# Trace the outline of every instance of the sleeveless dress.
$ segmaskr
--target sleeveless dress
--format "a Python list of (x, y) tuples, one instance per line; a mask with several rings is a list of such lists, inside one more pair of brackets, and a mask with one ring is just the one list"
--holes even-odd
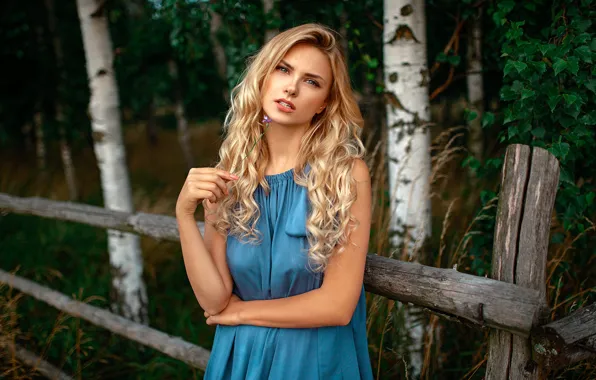
[[(346, 379), (373, 379), (366, 333), (366, 310), (364, 287), (349, 325), (312, 328), (275, 328), (246, 325), (233, 326), (217, 325), (212, 349), (204, 379), (230, 379), (234, 380), (255, 379), (287, 380)], [(232, 236), (227, 237), (227, 261), (234, 283), (233, 293), (245, 301), (274, 299), (301, 294), (320, 287), (322, 283), (322, 274), (316, 274), (309, 270), (307, 264), (308, 242), (306, 238), (306, 221), (308, 209), (307, 189), (295, 183), (293, 169), (283, 173), (265, 176), (271, 190), (268, 196), (260, 185), (255, 191), (255, 199), (260, 209), (260, 215), (257, 225), (262, 241), (258, 244), (244, 242)]]

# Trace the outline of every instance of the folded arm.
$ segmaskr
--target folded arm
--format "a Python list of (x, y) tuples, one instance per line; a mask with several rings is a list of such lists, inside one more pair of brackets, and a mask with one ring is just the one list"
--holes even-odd
[(223, 312), (217, 315), (209, 316), (207, 324), (244, 324), (260, 326), (286, 328), (304, 328), (341, 325), (345, 325), (350, 322), (362, 290), (363, 278), (370, 232), (371, 216), (371, 187), (369, 171), (363, 160), (357, 160), (352, 173), (356, 181), (357, 197), (350, 211), (359, 223), (351, 233), (349, 242), (341, 253), (330, 258), (321, 287), (302, 294), (285, 298), (269, 300), (241, 301), (237, 299), (229, 304)]

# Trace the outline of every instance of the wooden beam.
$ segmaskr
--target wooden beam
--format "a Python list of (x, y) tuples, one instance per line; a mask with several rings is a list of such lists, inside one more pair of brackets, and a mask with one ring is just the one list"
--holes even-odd
[(406, 303), (412, 303), (426, 308), (441, 315), (445, 314), (478, 327), (486, 326), (508, 331), (525, 337), (529, 336), (532, 321), (541, 304), (538, 291), (491, 279), (458, 272), (452, 269), (436, 268), (415, 263), (405, 262), (380, 256), (368, 255), (364, 277), (365, 289), (370, 292)]
[[(507, 150), (502, 174), (501, 189), (495, 229), (495, 240), (493, 250), (492, 277), (501, 281), (513, 283), (538, 292), (540, 300), (537, 311), (529, 322), (534, 326), (543, 323), (549, 309), (546, 301), (545, 274), (552, 211), (558, 186), (559, 174), (559, 163), (553, 155), (541, 148), (518, 145), (510, 145)], [(489, 339), (489, 353), (486, 376), (487, 380), (515, 379), (520, 378), (529, 380), (542, 378), (543, 374), (533, 358), (528, 338), (496, 330), (491, 332)]]
[(581, 309), (577, 310), (568, 316), (561, 319), (539, 327), (532, 331), (532, 346), (538, 363), (548, 371), (554, 370), (571, 365), (581, 360), (596, 358), (596, 302)]
[[(37, 197), (18, 197), (0, 193), (0, 213), (12, 213), (37, 216), (57, 220), (76, 222), (97, 227), (135, 233), (169, 241), (180, 241), (175, 217), (138, 212), (133, 214), (85, 204), (71, 202), (55, 201)], [(202, 234), (204, 234), (204, 222), (197, 222)]]
[[(529, 336), (531, 324), (540, 305), (538, 292), (491, 279), (461, 273), (451, 269), (438, 268), (405, 262), (376, 255), (371, 253), (367, 258), (364, 281), (366, 290), (392, 299), (419, 305), (441, 316), (450, 316), (474, 325), (478, 327), (487, 326), (506, 330), (525, 337)], [(164, 216), (139, 213), (133, 214), (109, 210), (99, 207), (66, 202), (60, 202), (36, 198), (20, 198), (0, 193), (0, 208), (7, 212), (11, 212), (77, 222), (99, 227), (137, 233), (172, 241), (180, 241), (175, 218)], [(509, 310), (518, 310), (510, 314)]]
[(208, 350), (185, 341), (178, 337), (171, 336), (160, 331), (132, 321), (99, 308), (73, 299), (63, 294), (16, 275), (11, 274), (0, 269), (0, 282), (5, 283), (14, 288), (71, 315), (85, 320), (127, 338), (150, 347), (171, 357), (182, 361), (189, 365), (205, 370), (210, 353)]
[(49, 379), (56, 380), (72, 380), (73, 378), (63, 372), (55, 366), (39, 357), (33, 353), (11, 342), (6, 342), (1, 345), (4, 349), (8, 350), (12, 355), (26, 365), (32, 367), (32, 371), (37, 372)]

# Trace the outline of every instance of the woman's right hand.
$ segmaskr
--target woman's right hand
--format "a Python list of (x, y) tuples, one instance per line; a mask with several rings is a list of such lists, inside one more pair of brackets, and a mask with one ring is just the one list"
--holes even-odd
[(207, 200), (211, 203), (216, 203), (229, 194), (227, 183), (240, 178), (226, 171), (208, 167), (206, 168), (192, 168), (189, 173), (180, 192), (176, 205), (176, 216), (193, 216), (200, 201)]

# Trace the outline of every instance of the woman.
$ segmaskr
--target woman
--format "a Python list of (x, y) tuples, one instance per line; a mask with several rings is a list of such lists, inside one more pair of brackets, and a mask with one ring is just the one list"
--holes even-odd
[[(244, 78), (233, 92), (232, 105), (225, 122), (226, 136), (220, 151), (220, 160), (216, 168), (198, 168), (190, 171), (177, 201), (176, 212), (184, 261), (190, 283), (210, 325), (217, 325), (213, 347), (204, 379), (372, 379), (366, 333), (366, 310), (363, 278), (371, 221), (371, 193), (369, 172), (363, 160), (364, 148), (359, 137), (362, 119), (351, 89), (346, 64), (335, 35), (331, 30), (316, 24), (307, 24), (285, 31), (268, 42), (250, 62)], [(197, 229), (193, 214), (200, 200), (205, 207), (205, 238)]]

